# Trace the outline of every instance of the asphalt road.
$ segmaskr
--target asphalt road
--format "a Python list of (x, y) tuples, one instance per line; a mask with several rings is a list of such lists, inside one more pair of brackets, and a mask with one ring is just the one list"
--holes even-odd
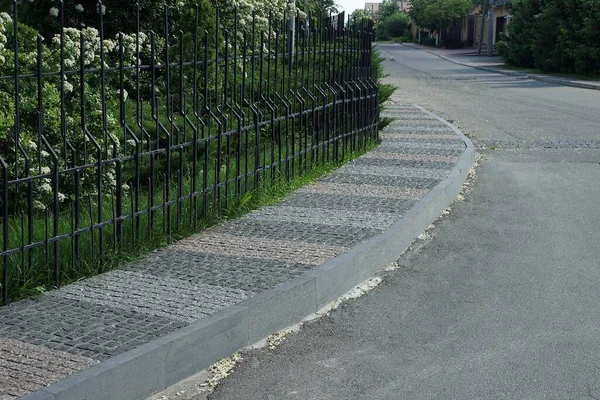
[(564, 87), (488, 73), (453, 64), (428, 54), (394, 45), (380, 46), (393, 61), (385, 62), (391, 81), (399, 86), (398, 102), (418, 104), (454, 122), (486, 155), (465, 201), (456, 204), (451, 215), (438, 223), (433, 236), (399, 260), (401, 268), (386, 275), (380, 287), (306, 327), (275, 349), (247, 352), (239, 368), (208, 397), (217, 399), (600, 399), (600, 91)]

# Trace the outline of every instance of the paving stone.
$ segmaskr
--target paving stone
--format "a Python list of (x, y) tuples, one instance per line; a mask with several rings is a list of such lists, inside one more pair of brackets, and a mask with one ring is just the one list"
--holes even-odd
[[(69, 353), (80, 355), (101, 361), (135, 347), (132, 342), (139, 341), (146, 342), (157, 337), (157, 332), (172, 331), (185, 326), (186, 322), (122, 310), (86, 302), (62, 298), (53, 291), (39, 298), (22, 301), (0, 308), (0, 336), (30, 343), (41, 343), (44, 347), (51, 348), (64, 344), (69, 347)], [(120, 344), (117, 348), (106, 346), (94, 346), (88, 341), (92, 338), (102, 338), (106, 341), (115, 340)]]
[(458, 136), (454, 134), (452, 129), (446, 125), (439, 124), (423, 125), (404, 124), (397, 126), (393, 125), (389, 127), (384, 134), (388, 138), (391, 140), (396, 140), (395, 137), (398, 133), (409, 134), (409, 133), (422, 135), (422, 138), (426, 138), (429, 136), (433, 136), (440, 135), (440, 133), (446, 133), (441, 137), (445, 139), (457, 140)]
[(421, 178), (444, 179), (448, 174), (450, 170), (441, 169), (418, 168), (391, 166), (363, 165), (349, 164), (341, 168), (343, 173), (352, 174), (360, 174), (372, 176), (404, 177)]
[(387, 213), (394, 213), (407, 211), (416, 201), (412, 199), (394, 199), (382, 197), (371, 197), (355, 195), (339, 195), (315, 193), (295, 193), (279, 204), (281, 205), (295, 207), (319, 208), (323, 210), (342, 209), (356, 212), (371, 211)]
[(385, 153), (388, 154), (392, 153), (400, 155), (418, 155), (439, 156), (460, 157), (464, 151), (464, 147), (452, 146), (452, 148), (444, 147), (440, 146), (439, 148), (411, 146), (413, 147), (402, 147), (397, 145), (393, 142), (385, 142), (385, 144), (373, 149), (369, 154)]
[(416, 159), (412, 160), (398, 159), (389, 159), (367, 158), (356, 159), (351, 165), (370, 166), (388, 167), (392, 165), (392, 167), (409, 168), (430, 169), (450, 171), (455, 163), (432, 161), (425, 161)]
[[(411, 112), (411, 109), (406, 109), (405, 113), (401, 110), (392, 114), (396, 120), (404, 122), (407, 121), (419, 120), (420, 121), (439, 121), (435, 117), (425, 114), (421, 112)], [(383, 116), (387, 114), (384, 110)]]
[(0, 337), (0, 399), (14, 399), (25, 395), (93, 365), (98, 362), (88, 358), (59, 351), (54, 351), (42, 346), (38, 346), (16, 340)]
[(453, 165), (457, 162), (460, 156), (456, 155), (447, 156), (441, 155), (419, 154), (406, 154), (390, 152), (378, 151), (380, 152), (370, 152), (365, 156), (360, 158), (360, 160), (378, 159), (387, 160), (411, 160), (425, 162), (437, 162), (450, 163)]
[(385, 151), (394, 150), (398, 150), (405, 151), (402, 149), (409, 149), (413, 148), (420, 149), (436, 149), (445, 151), (452, 150), (464, 151), (465, 147), (463, 143), (458, 141), (448, 143), (447, 141), (437, 142), (408, 141), (407, 141), (389, 141), (384, 148)]
[(286, 282), (313, 269), (317, 265), (296, 263), (274, 260), (239, 257), (208, 253), (184, 251), (170, 247), (159, 254), (128, 266), (127, 269), (138, 271), (143, 271), (160, 279), (167, 277), (198, 284), (212, 285), (241, 290), (249, 294), (255, 294), (272, 288), (279, 284)]
[(323, 181), (335, 183), (360, 185), (365, 184), (369, 185), (392, 186), (396, 186), (408, 188), (423, 189), (431, 189), (437, 185), (440, 181), (440, 179), (432, 178), (423, 178), (411, 177), (409, 178), (397, 176), (399, 177), (380, 176), (361, 174), (335, 173), (335, 174), (323, 179)]
[(388, 213), (372, 211), (366, 211), (359, 213), (349, 210), (339, 209), (327, 210), (316, 208), (306, 207), (280, 206), (265, 207), (257, 211), (250, 213), (246, 218), (258, 220), (273, 220), (285, 222), (294, 222), (304, 224), (316, 224), (318, 223), (335, 226), (348, 226), (361, 227), (380, 230), (384, 230), (393, 224), (399, 217), (400, 213)]
[(200, 235), (182, 240), (173, 246), (178, 250), (190, 252), (202, 252), (232, 256), (276, 260), (295, 263), (319, 265), (344, 252), (348, 249), (344, 247), (284, 240), (247, 237), (216, 233), (209, 230)]
[(309, 243), (323, 244), (336, 246), (349, 247), (353, 246), (381, 232), (381, 230), (359, 227), (347, 226), (349, 227), (327, 225), (318, 223), (309, 224), (296, 222), (274, 221), (262, 221), (254, 219), (242, 218), (241, 219), (229, 222), (220, 226), (213, 230), (215, 232), (238, 236), (245, 236)]
[(449, 133), (430, 133), (424, 133), (421, 131), (412, 131), (405, 133), (390, 133), (385, 137), (390, 140), (411, 141), (417, 141), (424, 140), (429, 142), (433, 141), (444, 140), (458, 141), (456, 139), (456, 135)]
[(346, 195), (352, 193), (360, 196), (377, 197), (385, 197), (397, 199), (419, 199), (425, 195), (427, 190), (421, 189), (409, 188), (400, 186), (382, 185), (372, 185), (367, 183), (363, 184), (349, 184), (321, 181), (298, 190), (298, 193), (316, 193), (340, 195)]
[(54, 296), (93, 303), (99, 305), (164, 318), (171, 318), (190, 323), (243, 300), (247, 297), (247, 293), (242, 290), (185, 281), (177, 279), (164, 277), (160, 278), (139, 271), (121, 270), (116, 270), (65, 287), (58, 291), (52, 293)]

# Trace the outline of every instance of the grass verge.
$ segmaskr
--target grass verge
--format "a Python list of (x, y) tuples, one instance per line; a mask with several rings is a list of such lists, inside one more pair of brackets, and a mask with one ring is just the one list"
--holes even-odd
[[(44, 247), (23, 251), (10, 257), (9, 261), (13, 266), (10, 271), (9, 299), (13, 301), (40, 294), (56, 288), (54, 262), (59, 265), (60, 281), (63, 285), (101, 273), (135, 260), (148, 253), (222, 222), (239, 217), (255, 209), (277, 203), (294, 190), (313, 182), (375, 147), (375, 143), (368, 142), (359, 150), (346, 153), (342, 161), (334, 161), (333, 156), (325, 158), (323, 162), (317, 162), (307, 165), (304, 172), (298, 164), (295, 174), (288, 179), (276, 167), (264, 172), (261, 185), (237, 196), (232, 182), (229, 190), (220, 189), (228, 195), (223, 195), (220, 201), (213, 201), (202, 217), (201, 201), (194, 202), (191, 198), (123, 222), (121, 244), (117, 245), (115, 225), (109, 225), (103, 230), (102, 239), (105, 247), (103, 252), (99, 253), (100, 230), (92, 230), (56, 243), (49, 243)], [(174, 202), (164, 197), (165, 188), (158, 188), (153, 194), (142, 201), (139, 208), (143, 209), (151, 204)], [(36, 219), (34, 226), (37, 236), (46, 235), (54, 222), (47, 214)], [(11, 225), (11, 238), (23, 243), (25, 223), (16, 218)], [(72, 213), (60, 216), (58, 221), (60, 233), (66, 235), (73, 231)], [(82, 221), (87, 219), (93, 223), (96, 206), (90, 201), (90, 211), (82, 214)], [(109, 199), (102, 207), (109, 219), (114, 206)], [(179, 182), (184, 193), (189, 192), (189, 182)], [(269, 164), (270, 150), (261, 156)], [(173, 196), (177, 194), (176, 185), (169, 191)], [(124, 214), (130, 214), (133, 209), (125, 209)], [(209, 182), (215, 180), (209, 176)]]

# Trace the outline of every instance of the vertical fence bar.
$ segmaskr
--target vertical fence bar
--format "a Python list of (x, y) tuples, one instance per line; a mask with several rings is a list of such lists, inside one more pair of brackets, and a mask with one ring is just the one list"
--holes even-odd
[(14, 114), (14, 149), (15, 153), (14, 174), (15, 179), (19, 177), (19, 173), (18, 169), (19, 159), (20, 127), (21, 118), (20, 117), (20, 70), (18, 26), (18, 0), (14, 0), (13, 5), (13, 21), (14, 51), (14, 97), (14, 105), (15, 109)]
[[(100, 71), (101, 101), (102, 124), (104, 135), (104, 146), (106, 146), (106, 153), (108, 150), (108, 127), (106, 101), (105, 78), (105, 65), (104, 42), (104, 24), (103, 19), (104, 7), (101, 0), (98, 0), (98, 12), (100, 20), (99, 32), (100, 38)], [(101, 224), (103, 220), (103, 189), (102, 158), (100, 154), (98, 162), (98, 177), (97, 196), (98, 202), (97, 206), (98, 218), (98, 240), (100, 260), (102, 260), (104, 256), (104, 229)]]
[(229, 71), (229, 31), (225, 29), (223, 32), (224, 38), (224, 73), (222, 107), (222, 116), (224, 124), (224, 132), (226, 132), (226, 142), (225, 147), (226, 151), (225, 156), (225, 185), (224, 206), (226, 210), (228, 207), (229, 187), (230, 165), (230, 147), (231, 135), (228, 133), (229, 129), (229, 120), (227, 117), (227, 113), (229, 105), (228, 99)]
[(2, 224), (3, 230), (2, 234), (3, 236), (2, 245), (3, 253), (2, 258), (3, 260), (2, 282), (2, 303), (5, 304), (8, 302), (9, 290), (9, 255), (6, 254), (9, 247), (9, 196), (8, 194), (9, 188), (8, 184), (9, 180), (8, 166), (0, 156), (0, 166), (2, 174)]
[[(206, 217), (208, 210), (208, 179), (209, 157), (210, 135), (206, 138), (204, 128), (202, 131), (203, 146), (204, 152), (203, 157), (202, 202), (202, 209), (201, 213), (202, 217)], [(208, 37), (208, 31), (205, 30), (203, 43), (204, 47), (204, 79), (203, 86), (204, 90), (203, 103), (203, 111), (207, 118), (210, 111), (208, 106), (209, 88), (208, 89), (209, 81), (208, 60), (209, 56)]]
[(172, 111), (171, 76), (169, 37), (169, 20), (168, 5), (165, 3), (164, 16), (165, 65), (166, 83), (166, 115), (171, 129), (170, 133), (167, 129), (162, 129), (163, 128), (158, 117), (158, 111), (157, 114), (157, 124), (161, 125), (161, 130), (165, 133), (167, 141), (165, 146), (166, 168), (166, 172), (163, 176), (164, 190), (165, 198), (163, 202), (163, 207), (162, 211), (163, 215), (163, 221), (166, 215), (167, 220), (166, 227), (166, 231), (169, 236), (172, 233), (171, 228), (171, 207), (169, 203), (170, 196), (171, 163), (172, 135), (174, 131), (174, 123)]
[(193, 105), (193, 111), (195, 119), (195, 123), (193, 126), (192, 165), (191, 188), (191, 204), (193, 216), (193, 231), (197, 230), (198, 215), (197, 202), (197, 185), (198, 163), (198, 128), (200, 117), (198, 99), (199, 94), (198, 89), (198, 41), (199, 33), (198, 29), (199, 19), (199, 6), (196, 4), (194, 19), (193, 48), (193, 79), (192, 77), (193, 87), (192, 99)]
[(66, 111), (65, 106), (65, 85), (66, 81), (65, 70), (65, 63), (64, 61), (65, 57), (64, 53), (65, 41), (64, 37), (65, 23), (64, 0), (59, 0), (60, 24), (60, 52), (59, 56), (60, 60), (60, 85), (59, 89), (60, 97), (60, 130), (63, 141), (63, 147), (62, 151), (65, 165), (68, 165), (67, 154), (68, 156), (67, 145)]

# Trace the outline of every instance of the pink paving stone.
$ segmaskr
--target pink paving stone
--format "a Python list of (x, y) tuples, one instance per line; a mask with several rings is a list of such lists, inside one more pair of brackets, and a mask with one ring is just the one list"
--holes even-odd
[(445, 134), (433, 133), (429, 134), (417, 133), (405, 133), (401, 134), (395, 133), (387, 133), (381, 136), (385, 138), (385, 139), (390, 140), (395, 140), (418, 139), (442, 139), (453, 140), (457, 140), (460, 138), (455, 134)]
[(298, 192), (347, 195), (355, 195), (369, 197), (380, 197), (398, 199), (419, 199), (425, 195), (428, 191), (423, 189), (408, 188), (392, 186), (344, 184), (325, 182), (319, 182), (297, 190)]
[(0, 400), (8, 400), (20, 397), (56, 382), (73, 374), (98, 363), (88, 358), (50, 349), (11, 339), (0, 337)]
[(218, 234), (209, 230), (196, 237), (185, 239), (175, 244), (174, 248), (181, 251), (210, 253), (241, 257), (276, 260), (294, 263), (320, 265), (348, 250), (344, 247), (317, 244), (295, 241), (288, 241), (255, 237), (240, 236), (225, 234)]
[(392, 153), (377, 151), (379, 152), (370, 152), (360, 158), (365, 159), (376, 159), (399, 160), (403, 160), (431, 162), (442, 162), (455, 163), (461, 156), (446, 156), (438, 155), (416, 154), (408, 154)]

